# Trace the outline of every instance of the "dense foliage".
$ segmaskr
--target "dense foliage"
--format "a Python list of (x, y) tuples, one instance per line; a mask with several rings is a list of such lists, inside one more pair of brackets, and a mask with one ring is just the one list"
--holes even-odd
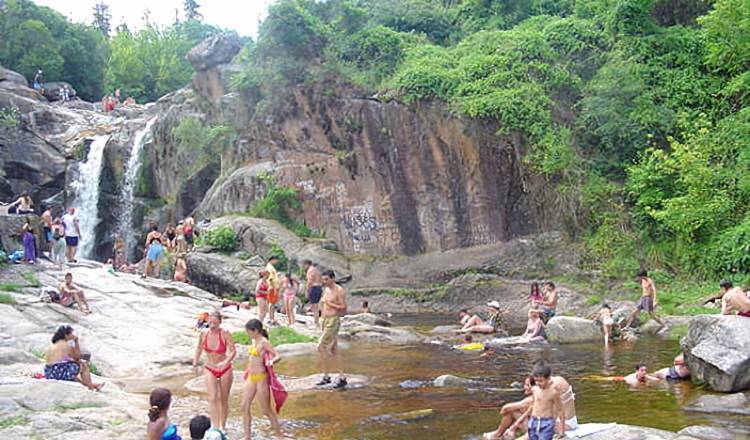
[(224, 226), (216, 227), (203, 232), (199, 237), (198, 244), (200, 245), (204, 244), (224, 252), (230, 252), (235, 250), (237, 246), (237, 236), (234, 230), (229, 226)]
[(301, 237), (311, 237), (317, 235), (303, 223), (296, 220), (295, 214), (301, 210), (302, 205), (296, 188), (278, 186), (271, 175), (261, 175), (260, 179), (264, 184), (265, 188), (265, 192), (263, 197), (255, 202), (249, 209), (248, 214), (252, 216), (276, 220), (296, 234)]
[(529, 169), (557, 183), (561, 201), (559, 207), (570, 220), (570, 235), (584, 241), (588, 250), (585, 263), (609, 276), (621, 277), (641, 267), (662, 269), (671, 277), (750, 277), (750, 123), (750, 2), (741, 0), (387, 0), (279, 0), (270, 9), (257, 41), (244, 50), (245, 71), (232, 79), (235, 88), (258, 100), (258, 109), (270, 109), (282, 91), (317, 83), (331, 86), (345, 80), (369, 93), (410, 103), (430, 100), (445, 102), (455, 113), (499, 123), (501, 134), (519, 135)]
[(30, 82), (38, 68), (44, 70), (45, 81), (65, 81), (71, 83), (82, 98), (94, 101), (120, 87), (123, 97), (132, 96), (139, 102), (152, 101), (188, 83), (192, 74), (192, 68), (185, 58), (186, 52), (198, 42), (218, 29), (193, 20), (178, 22), (166, 29), (148, 25), (136, 33), (131, 33), (124, 27), (118, 27), (119, 32), (110, 39), (108, 11), (98, 3), (93, 26), (70, 22), (62, 15), (46, 7), (41, 7), (28, 0), (6, 0), (0, 3), (0, 64), (24, 75)]

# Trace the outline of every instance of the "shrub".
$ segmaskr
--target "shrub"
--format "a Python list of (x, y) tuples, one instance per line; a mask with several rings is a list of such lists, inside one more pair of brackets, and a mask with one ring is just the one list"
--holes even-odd
[(14, 298), (10, 295), (6, 293), (0, 293), (0, 304), (14, 305), (16, 302)]
[(221, 251), (228, 252), (235, 251), (237, 244), (237, 237), (235, 231), (230, 226), (226, 225), (206, 230), (199, 238), (199, 244), (206, 244)]

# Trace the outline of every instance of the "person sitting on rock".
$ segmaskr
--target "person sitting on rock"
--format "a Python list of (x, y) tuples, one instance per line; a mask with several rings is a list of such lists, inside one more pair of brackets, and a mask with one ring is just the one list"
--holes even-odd
[(724, 280), (720, 283), (721, 294), (723, 293), (721, 302), (722, 306), (722, 314), (727, 315), (733, 314), (734, 311), (739, 316), (750, 317), (750, 299), (746, 293), (739, 287), (733, 287), (732, 281)]
[(86, 299), (84, 291), (73, 284), (73, 275), (69, 272), (65, 274), (64, 281), (59, 287), (59, 290), (63, 298), (72, 298), (78, 306), (80, 311), (86, 314), (92, 313)]
[(528, 318), (526, 331), (521, 337), (523, 342), (533, 342), (546, 340), (546, 336), (544, 328), (544, 323), (540, 316), (541, 314), (539, 310), (535, 309), (530, 309), (527, 314)]
[(16, 201), (8, 205), (8, 213), (21, 215), (34, 214), (33, 201), (28, 194), (22, 194)]
[(179, 253), (176, 257), (174, 275), (174, 281), (179, 282), (187, 283), (189, 284), (187, 264), (185, 258), (185, 253)]
[(487, 303), (487, 307), (489, 310), (489, 315), (487, 321), (483, 321), (479, 316), (475, 315), (468, 317), (469, 315), (466, 309), (462, 309), (459, 314), (463, 326), (457, 333), (483, 333), (490, 334), (496, 332), (500, 325), (503, 313), (499, 303), (493, 300)]
[(545, 324), (550, 319), (556, 315), (556, 309), (558, 301), (558, 295), (555, 284), (551, 281), (547, 281), (544, 284), (543, 292), (544, 290), (544, 297), (541, 302), (542, 314), (541, 316)]
[(674, 358), (673, 366), (661, 369), (654, 373), (654, 376), (662, 380), (682, 380), (690, 378), (690, 372), (684, 360), (684, 355), (681, 353)]
[(177, 433), (177, 426), (169, 421), (168, 411), (171, 405), (171, 392), (164, 388), (156, 388), (151, 392), (149, 400), (150, 406), (148, 413), (149, 422), (147, 426), (147, 440), (181, 440), (181, 438)]
[(516, 425), (519, 432), (509, 429), (514, 423), (519, 420), (532, 404), (533, 400), (531, 393), (532, 388), (535, 384), (533, 376), (528, 376), (525, 380), (523, 385), (524, 399), (516, 402), (505, 404), (499, 411), (502, 417), (501, 422), (497, 429), (494, 431), (483, 434), (483, 440), (497, 440), (504, 438), (515, 439), (519, 433), (522, 434), (527, 431), (527, 426), (522, 420)]
[(51, 339), (51, 344), (46, 350), (46, 364), (44, 368), (45, 378), (50, 380), (77, 381), (89, 388), (89, 389), (99, 391), (104, 384), (93, 383), (87, 363), (81, 359), (81, 351), (78, 337), (71, 326), (63, 325), (58, 328)]
[(369, 306), (369, 302), (367, 301), (363, 301), (362, 306), (362, 314), (371, 314), (372, 312)]

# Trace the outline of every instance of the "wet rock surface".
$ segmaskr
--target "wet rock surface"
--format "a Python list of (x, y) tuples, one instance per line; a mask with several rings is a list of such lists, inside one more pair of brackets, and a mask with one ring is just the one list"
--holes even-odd
[(563, 344), (600, 341), (603, 337), (600, 325), (594, 321), (583, 318), (562, 316), (555, 316), (548, 321), (546, 328), (547, 339), (551, 342), (559, 343)]

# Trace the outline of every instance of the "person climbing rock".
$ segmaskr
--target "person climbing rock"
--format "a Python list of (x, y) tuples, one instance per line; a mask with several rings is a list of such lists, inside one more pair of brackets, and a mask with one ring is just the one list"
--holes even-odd
[(323, 378), (316, 386), (323, 386), (331, 383), (330, 372), (335, 370), (339, 376), (333, 388), (341, 389), (346, 387), (347, 380), (343, 373), (341, 366), (338, 344), (338, 334), (340, 327), (340, 318), (347, 312), (346, 290), (336, 283), (335, 275), (332, 270), (327, 270), (321, 274), (324, 288), (322, 303), (320, 326), (322, 331), (318, 345), (319, 363), (323, 373)]

